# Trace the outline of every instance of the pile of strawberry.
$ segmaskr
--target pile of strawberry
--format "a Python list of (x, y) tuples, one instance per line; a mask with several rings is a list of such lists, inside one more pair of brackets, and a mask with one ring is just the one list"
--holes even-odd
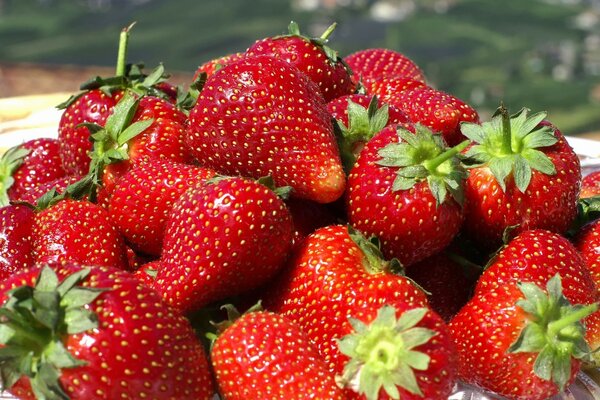
[(34, 139), (10, 150), (1, 158), (0, 263), (0, 374), (4, 389), (22, 399), (210, 399), (217, 394), (223, 399), (447, 399), (459, 380), (512, 399), (545, 399), (564, 390), (582, 368), (600, 365), (600, 312), (598, 308), (600, 277), (600, 218), (598, 177), (582, 179), (578, 157), (546, 114), (522, 110), (511, 116), (504, 105), (486, 122), (466, 102), (428, 86), (420, 68), (397, 51), (370, 48), (342, 58), (326, 44), (334, 26), (318, 38), (307, 38), (292, 22), (289, 34), (259, 40), (243, 53), (228, 55), (200, 66), (187, 93), (171, 85), (162, 65), (146, 75), (141, 66), (124, 64), (129, 28), (123, 30), (115, 77), (91, 79), (65, 104), (57, 139)]

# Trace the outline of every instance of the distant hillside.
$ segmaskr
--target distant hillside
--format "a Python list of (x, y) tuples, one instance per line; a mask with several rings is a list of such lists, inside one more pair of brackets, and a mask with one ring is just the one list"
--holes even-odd
[[(256, 39), (284, 32), (289, 21), (296, 20), (313, 34), (335, 20), (340, 24), (332, 39), (332, 46), (344, 54), (366, 47), (388, 47), (404, 52), (422, 66), (432, 85), (457, 95), (474, 105), (484, 115), (491, 113), (502, 98), (515, 111), (523, 105), (535, 110), (548, 110), (553, 121), (568, 134), (600, 129), (600, 30), (598, 13), (588, 1), (573, 5), (556, 0), (460, 0), (446, 1), (447, 8), (423, 7), (436, 1), (414, 1), (413, 7), (402, 20), (384, 22), (373, 20), (373, 8), (383, 1), (345, 1), (350, 7), (322, 8), (309, 12), (293, 7), (298, 1), (270, 0), (79, 0), (0, 0), (0, 61), (23, 61), (93, 65), (111, 65), (115, 57), (117, 36), (120, 29), (134, 20), (138, 22), (132, 35), (130, 61), (145, 61), (149, 66), (163, 61), (169, 69), (191, 72), (202, 62), (227, 53), (243, 50)], [(331, 5), (334, 1), (321, 2)]]

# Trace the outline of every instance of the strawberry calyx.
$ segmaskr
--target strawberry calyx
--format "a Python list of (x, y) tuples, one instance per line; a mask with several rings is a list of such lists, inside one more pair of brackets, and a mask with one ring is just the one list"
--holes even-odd
[(335, 22), (328, 27), (320, 37), (309, 37), (301, 33), (299, 26), (295, 21), (291, 21), (288, 27), (288, 34), (279, 35), (272, 38), (275, 40), (290, 37), (298, 37), (313, 44), (322, 50), (332, 64), (342, 63), (348, 72), (351, 73), (350, 69), (339, 55), (338, 52), (327, 45), (330, 36), (334, 31), (337, 25)]
[(220, 307), (221, 310), (225, 310), (227, 314), (227, 319), (218, 322), (210, 321), (210, 325), (215, 328), (216, 332), (210, 332), (206, 333), (206, 337), (213, 343), (218, 337), (221, 334), (231, 326), (243, 315), (248, 313), (255, 312), (264, 311), (261, 301), (259, 300), (258, 302), (248, 309), (243, 313), (240, 313), (238, 309), (232, 304), (225, 304)]
[(369, 400), (379, 399), (379, 393), (382, 389), (392, 398), (396, 399), (400, 398), (399, 387), (413, 394), (423, 396), (415, 375), (415, 371), (424, 371), (428, 369), (431, 356), (414, 349), (429, 342), (438, 333), (433, 330), (417, 326), (429, 310), (424, 307), (409, 310), (396, 317), (396, 309), (389, 305), (385, 305), (378, 310), (376, 319), (368, 325), (355, 318), (348, 318), (354, 331), (338, 341), (339, 351), (351, 358), (344, 367), (343, 374), (336, 377), (336, 382), (342, 387), (348, 387), (365, 396)]
[(381, 158), (376, 164), (386, 167), (398, 168), (392, 187), (392, 191), (409, 190), (417, 183), (426, 181), (433, 196), (438, 206), (446, 200), (448, 193), (458, 203), (462, 205), (464, 200), (463, 187), (462, 183), (466, 178), (467, 174), (458, 157), (459, 153), (465, 149), (469, 142), (465, 141), (452, 148), (448, 148), (440, 135), (435, 134), (428, 128), (421, 124), (415, 124), (415, 134), (402, 127), (398, 127), (397, 131), (399, 142), (390, 144), (379, 150), (378, 154)]
[(53, 399), (70, 399), (59, 382), (62, 369), (78, 367), (87, 364), (70, 354), (64, 344), (67, 336), (98, 328), (98, 319), (96, 314), (86, 306), (93, 302), (105, 289), (85, 288), (79, 285), (91, 271), (85, 268), (68, 276), (60, 282), (55, 272), (47, 265), (42, 268), (34, 286), (20, 286), (8, 292), (8, 297), (0, 309), (0, 349), (0, 370), (3, 389), (9, 389), (20, 379), (24, 377), (28, 379), (36, 398)]
[(529, 110), (524, 108), (514, 115), (510, 116), (507, 109), (502, 104), (490, 121), (481, 124), (471, 123), (462, 123), (461, 132), (475, 144), (467, 151), (466, 155), (471, 168), (488, 167), (502, 189), (506, 192), (506, 181), (511, 175), (518, 190), (524, 193), (529, 185), (534, 170), (546, 175), (556, 175), (556, 170), (554, 164), (540, 149), (554, 145), (559, 141), (550, 126), (539, 124), (548, 117), (546, 112), (541, 112), (528, 116)]
[(354, 164), (362, 146), (359, 145), (367, 142), (387, 125), (389, 117), (389, 107), (386, 103), (379, 107), (379, 102), (377, 96), (373, 96), (367, 108), (348, 99), (348, 123), (347, 127), (341, 120), (335, 120), (336, 135), (341, 157), (343, 162), (344, 168), (348, 174)]
[(384, 272), (388, 272), (398, 275), (404, 275), (404, 268), (398, 259), (394, 258), (390, 260), (385, 260), (381, 248), (381, 244), (379, 240), (375, 235), (368, 238), (359, 231), (348, 224), (348, 233), (351, 239), (361, 250), (364, 256), (362, 263), (364, 268), (368, 273), (373, 274)]
[(515, 304), (527, 313), (527, 323), (516, 340), (509, 348), (507, 352), (516, 353), (522, 352), (537, 353), (533, 368), (535, 374), (542, 379), (554, 382), (561, 391), (569, 381), (571, 374), (571, 368), (572, 358), (590, 361), (591, 351), (585, 339), (585, 327), (581, 320), (598, 310), (598, 304), (594, 303), (589, 305), (572, 305), (563, 295), (560, 275), (556, 275), (548, 281), (545, 291), (533, 283), (519, 282), (518, 286), (524, 297)]
[(25, 157), (29, 154), (31, 150), (23, 148), (22, 146), (18, 145), (7, 150), (0, 158), (0, 208), (9, 205), (10, 200), (8, 194), (8, 189), (14, 184), (14, 180), (13, 176), (15, 172), (22, 164)]

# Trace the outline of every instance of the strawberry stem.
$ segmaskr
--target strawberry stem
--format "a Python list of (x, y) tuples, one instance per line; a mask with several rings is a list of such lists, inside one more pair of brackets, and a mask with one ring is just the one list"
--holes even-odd
[(502, 118), (503, 139), (501, 148), (502, 154), (508, 155), (513, 153), (512, 148), (512, 133), (510, 120), (510, 116), (508, 111), (504, 104), (501, 104), (499, 110), (500, 114)]
[(128, 43), (129, 37), (129, 33), (135, 24), (135, 21), (128, 26), (122, 29), (119, 40), (119, 44), (117, 61), (116, 70), (116, 76), (126, 76), (126, 63)]
[(327, 41), (329, 37), (333, 32), (336, 29), (337, 23), (335, 22), (331, 24), (320, 37), (321, 40), (326, 41)]
[(436, 170), (441, 164), (455, 156), (463, 150), (468, 146), (470, 142), (469, 140), (465, 140), (456, 146), (447, 150), (435, 157), (431, 159), (424, 161), (423, 164), (428, 171), (432, 172)]
[(594, 303), (583, 307), (573, 312), (558, 320), (550, 322), (548, 325), (548, 334), (552, 337), (556, 336), (561, 330), (574, 324), (597, 311), (598, 309), (598, 304)]

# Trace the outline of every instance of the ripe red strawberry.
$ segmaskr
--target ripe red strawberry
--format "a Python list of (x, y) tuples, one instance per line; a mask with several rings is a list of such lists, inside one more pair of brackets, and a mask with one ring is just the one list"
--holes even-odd
[(159, 256), (161, 252), (166, 221), (174, 202), (189, 188), (214, 176), (214, 172), (210, 169), (177, 163), (167, 160), (154, 160), (139, 163), (131, 169), (117, 182), (109, 201), (109, 212), (112, 221), (128, 242), (137, 250), (146, 254)]
[(369, 94), (377, 96), (385, 103), (397, 93), (427, 86), (425, 82), (404, 77), (400, 75), (401, 76), (384, 76), (370, 80), (367, 84), (366, 90)]
[(600, 195), (600, 171), (594, 171), (583, 177), (581, 184), (581, 191), (579, 197), (582, 198), (587, 198)]
[(17, 397), (25, 399), (42, 398), (68, 398), (74, 400), (136, 398), (210, 400), (215, 392), (206, 356), (188, 321), (165, 304), (159, 295), (128, 273), (107, 267), (83, 267), (72, 264), (54, 267), (40, 266), (20, 273), (1, 283), (3, 324), (12, 334), (1, 337), (4, 355), (1, 367), (4, 387)]
[(289, 63), (270, 57), (263, 56), (243, 59), (222, 68), (208, 79), (190, 115), (186, 142), (200, 164), (214, 169), (222, 174), (241, 175), (256, 178), (271, 175), (278, 186), (292, 186), (295, 195), (322, 203), (334, 201), (344, 193), (345, 177), (341, 164), (329, 114), (316, 86), (303, 74)]
[(171, 305), (186, 311), (199, 308), (209, 303), (253, 289), (261, 285), (273, 276), (284, 262), (291, 247), (293, 230), (291, 216), (283, 201), (270, 189), (258, 182), (244, 178), (234, 177), (211, 180), (188, 189), (174, 204), (166, 226), (161, 264), (154, 287)]
[(507, 110), (502, 107), (493, 119), (480, 125), (468, 123), (462, 124), (462, 132), (474, 142), (466, 154), (473, 162), (465, 188), (466, 208), (464, 231), (477, 243), (489, 249), (494, 249), (501, 244), (503, 234), (508, 227), (515, 227), (514, 234), (530, 229), (540, 228), (559, 233), (565, 233), (575, 218), (581, 177), (579, 159), (558, 129), (547, 121), (545, 112), (529, 115), (525, 108), (509, 119)]
[(369, 236), (376, 236), (381, 240), (383, 253), (388, 257), (396, 257), (406, 266), (424, 259), (440, 251), (449, 244), (459, 231), (463, 220), (462, 199), (465, 174), (456, 157), (461, 148), (447, 149), (440, 136), (434, 134), (422, 125), (416, 125), (414, 134), (403, 128), (387, 127), (365, 146), (348, 178), (347, 203), (348, 221), (357, 229)]
[(577, 234), (574, 241), (577, 249), (580, 253), (586, 266), (590, 273), (593, 280), (597, 287), (600, 287), (600, 220), (596, 220), (584, 226)]
[(18, 271), (24, 269), (33, 265), (31, 233), (34, 214), (32, 209), (24, 205), (10, 205), (0, 208), (0, 283)]
[(200, 76), (200, 74), (205, 73), (207, 78), (214, 74), (217, 70), (230, 63), (237, 61), (246, 55), (243, 53), (239, 52), (230, 54), (210, 60), (206, 62), (199, 66), (195, 73), (192, 82), (196, 81)]
[(22, 194), (20, 197), (14, 200), (28, 203), (33, 205), (44, 195), (53, 190), (55, 190), (58, 195), (64, 193), (67, 187), (79, 181), (82, 178), (79, 176), (69, 175), (57, 179), (53, 181), (46, 182), (35, 187)]
[(414, 62), (404, 55), (393, 50), (378, 48), (360, 50), (343, 58), (354, 74), (352, 77), (355, 82), (361, 81), (368, 87), (371, 80), (382, 77), (391, 77), (396, 76), (414, 80), (424, 82), (425, 78), (422, 71)]
[[(427, 305), (426, 295), (403, 276), (392, 273), (399, 265), (394, 261), (384, 261), (377, 246), (352, 229), (350, 234), (348, 226), (334, 225), (319, 229), (305, 239), (295, 250), (293, 255), (274, 283), (268, 285), (263, 298), (265, 308), (275, 312), (281, 313), (300, 325), (306, 331), (309, 338), (318, 344), (318, 350), (332, 369), (341, 370), (343, 363), (337, 363), (337, 346), (334, 338), (329, 330), (329, 322), (340, 324), (348, 323), (345, 308), (355, 301), (357, 294), (365, 295), (360, 301), (377, 301), (377, 308), (386, 303), (393, 304), (400, 302), (420, 306)], [(324, 325), (315, 322), (315, 318), (321, 311), (326, 311), (323, 321), (329, 321)], [(327, 299), (331, 299), (338, 303), (334, 308), (325, 308), (322, 303)], [(327, 336), (330, 340), (320, 340)]]
[(466, 122), (479, 123), (479, 117), (477, 112), (470, 106), (463, 101), (445, 92), (439, 91), (427, 86), (422, 86), (410, 90), (400, 91), (385, 97), (386, 102), (406, 112), (414, 123), (420, 123), (430, 128), (435, 132), (442, 135), (447, 144), (451, 146), (456, 145), (465, 139), (460, 129), (462, 123)]
[(347, 172), (352, 168), (358, 155), (366, 143), (386, 126), (399, 125), (407, 126), (412, 123), (410, 119), (404, 112), (386, 104), (379, 105), (378, 97), (360, 94), (354, 94), (339, 97), (327, 104), (328, 110), (337, 123), (338, 144), (344, 167)]
[(301, 34), (298, 25), (292, 21), (288, 27), (289, 33), (285, 35), (281, 35), (260, 40), (254, 43), (245, 53), (245, 57), (264, 56), (269, 56), (283, 60), (293, 65), (305, 74), (318, 86), (319, 90), (326, 102), (330, 101), (338, 97), (349, 94), (354, 93), (354, 86), (348, 70), (336, 51), (327, 46), (328, 38), (335, 28), (336, 24), (331, 25), (320, 38), (310, 38)]
[(0, 182), (2, 182), (2, 191), (0, 191), (0, 204), (7, 205), (9, 199), (14, 201), (19, 199), (28, 191), (47, 182), (62, 178), (65, 174), (59, 152), (59, 144), (58, 140), (50, 138), (43, 138), (39, 139), (33, 139), (11, 149), (4, 153), (0, 159)]
[(34, 261), (38, 263), (59, 263), (69, 261), (77, 262), (88, 265), (108, 266), (123, 269), (127, 269), (126, 249), (121, 235), (113, 224), (107, 211), (101, 207), (88, 201), (64, 199), (36, 214), (33, 221), (32, 232), (33, 253)]
[[(592, 274), (574, 245), (565, 238), (557, 234), (543, 230), (530, 230), (520, 234), (510, 241), (491, 261), (479, 279), (475, 288), (475, 295), (479, 295), (512, 282), (530, 282), (543, 287), (554, 275), (559, 274), (562, 279), (564, 295), (572, 304), (592, 304), (597, 302), (599, 298), (599, 293)], [(592, 348), (600, 347), (600, 311), (588, 316), (585, 321), (587, 326), (586, 339)], [(596, 361), (600, 361), (600, 356)]]
[(449, 323), (450, 330), (458, 349), (459, 359), (459, 375), (466, 382), (495, 392), (510, 399), (532, 400), (549, 398), (563, 390), (575, 377), (580, 368), (581, 359), (589, 358), (590, 349), (584, 338), (585, 332), (581, 319), (598, 309), (596, 304), (585, 306), (574, 306), (562, 295), (561, 278), (557, 275), (546, 283), (545, 289), (534, 283), (523, 281), (519, 283), (513, 281), (476, 295)]
[(318, 399), (339, 400), (346, 399), (341, 389), (337, 386), (333, 375), (299, 326), (284, 317), (274, 313), (265, 311), (252, 311), (244, 314), (226, 325), (214, 342), (211, 351), (211, 359), (222, 400), (266, 399), (279, 400), (295, 399)]

